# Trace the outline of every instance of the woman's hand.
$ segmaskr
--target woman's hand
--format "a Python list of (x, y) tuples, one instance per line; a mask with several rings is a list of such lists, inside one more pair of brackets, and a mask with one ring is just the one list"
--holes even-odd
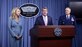
[(16, 36), (16, 39), (19, 39), (17, 40), (21, 39), (22, 36)]

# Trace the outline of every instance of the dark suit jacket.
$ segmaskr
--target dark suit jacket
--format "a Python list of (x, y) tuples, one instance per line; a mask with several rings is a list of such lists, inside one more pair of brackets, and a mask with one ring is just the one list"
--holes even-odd
[[(59, 19), (58, 24), (61, 25), (76, 25), (76, 20), (74, 16), (72, 15), (71, 15), (69, 20), (68, 18), (67, 20), (66, 15), (62, 15), (64, 16), (60, 16)], [(73, 18), (73, 19), (72, 20), (72, 18)], [(73, 20), (75, 21), (72, 21)]]
[[(43, 19), (43, 18), (44, 17), (40, 16), (38, 17), (37, 17), (35, 22), (35, 26), (38, 25), (45, 25)], [(49, 15), (48, 17), (48, 24), (46, 25), (53, 25), (52, 19)]]

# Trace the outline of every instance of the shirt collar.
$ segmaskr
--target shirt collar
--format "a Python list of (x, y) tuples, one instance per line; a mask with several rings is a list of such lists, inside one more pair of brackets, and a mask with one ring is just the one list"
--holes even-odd
[(66, 15), (66, 17), (70, 17), (70, 15)]
[(47, 15), (45, 16), (42, 15), (42, 17), (47, 17)]

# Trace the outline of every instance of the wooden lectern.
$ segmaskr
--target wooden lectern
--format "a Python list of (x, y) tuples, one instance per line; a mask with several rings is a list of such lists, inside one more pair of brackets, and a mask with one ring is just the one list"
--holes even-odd
[[(71, 25), (61, 25), (57, 26), (53, 25), (55, 26), (39, 26), (35, 27), (30, 30), (31, 40), (31, 47), (72, 47), (72, 38), (74, 37), (75, 33), (75, 27)], [(62, 32), (61, 36), (57, 36), (54, 34), (54, 30), (58, 27), (61, 28)]]

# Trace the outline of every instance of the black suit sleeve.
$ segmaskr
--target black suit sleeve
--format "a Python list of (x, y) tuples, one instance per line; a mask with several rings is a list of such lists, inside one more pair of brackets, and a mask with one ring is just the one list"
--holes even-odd
[(34, 25), (35, 26), (39, 25), (39, 22), (37, 17)]
[(53, 25), (52, 17), (48, 16), (48, 21), (49, 19), (48, 24), (49, 25)]
[(63, 25), (63, 23), (62, 16), (60, 16), (58, 21), (58, 25)]

